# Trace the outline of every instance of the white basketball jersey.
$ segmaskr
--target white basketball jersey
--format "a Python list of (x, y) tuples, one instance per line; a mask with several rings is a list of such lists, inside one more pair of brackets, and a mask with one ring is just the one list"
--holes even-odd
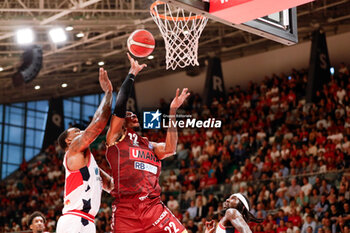
[(98, 213), (100, 207), (102, 190), (102, 180), (100, 176), (100, 172), (97, 164), (91, 152), (88, 152), (90, 157), (87, 166), (75, 171), (71, 171), (67, 168), (66, 161), (66, 156), (65, 154), (63, 164), (65, 168), (65, 180), (64, 203), (64, 207), (62, 213), (65, 214), (72, 211), (80, 211), (88, 214), (94, 216)]
[(234, 233), (234, 229), (231, 227), (227, 228), (225, 227), (220, 223), (218, 223), (217, 226), (215, 233)]

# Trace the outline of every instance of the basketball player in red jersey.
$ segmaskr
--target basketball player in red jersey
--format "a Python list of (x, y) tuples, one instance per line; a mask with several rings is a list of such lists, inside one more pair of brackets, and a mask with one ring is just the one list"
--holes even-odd
[[(101, 68), (100, 73), (99, 80), (101, 87), (105, 93), (105, 95), (91, 122), (83, 132), (77, 128), (70, 128), (66, 130), (59, 136), (58, 141), (60, 145), (66, 152), (64, 158), (63, 164), (65, 168), (65, 183), (63, 215), (58, 219), (56, 233), (95, 233), (96, 229), (94, 219), (100, 208), (102, 189), (103, 188), (107, 191), (107, 185), (111, 180), (103, 171), (99, 169), (95, 160), (88, 147), (104, 129), (110, 117), (111, 112), (112, 94), (113, 88), (106, 71)], [(105, 183), (102, 188), (101, 180)]]
[[(114, 233), (159, 233), (163, 232), (174, 233), (180, 233), (187, 232), (182, 224), (160, 200), (161, 189), (159, 185), (159, 177), (161, 169), (161, 160), (175, 154), (178, 136), (177, 135), (177, 129), (173, 127), (168, 129), (165, 143), (159, 143), (151, 142), (136, 133), (132, 128), (139, 127), (139, 123), (136, 115), (130, 112), (126, 112), (126, 105), (135, 77), (146, 65), (141, 65), (128, 55), (131, 65), (129, 73), (122, 85), (118, 94), (114, 111), (106, 138), (107, 147), (106, 156), (111, 167), (114, 181), (114, 188), (111, 193), (115, 198), (113, 205), (112, 228)], [(177, 89), (176, 96), (171, 103), (170, 110), (171, 121), (175, 121), (176, 110), (180, 107), (189, 95), (186, 88), (179, 95), (179, 89)]]

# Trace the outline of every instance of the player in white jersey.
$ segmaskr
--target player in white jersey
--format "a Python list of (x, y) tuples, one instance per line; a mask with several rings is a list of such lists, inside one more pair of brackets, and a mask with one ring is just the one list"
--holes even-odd
[(99, 168), (95, 160), (89, 149), (89, 146), (103, 130), (107, 123), (111, 113), (112, 94), (113, 88), (106, 71), (100, 68), (99, 80), (101, 87), (105, 93), (105, 95), (91, 122), (83, 132), (77, 128), (70, 128), (66, 130), (59, 136), (58, 141), (61, 147), (65, 150), (64, 165), (66, 171), (65, 180), (64, 203), (63, 214), (58, 221), (56, 231), (58, 233), (95, 233), (96, 229), (94, 219), (100, 207), (102, 187), (107, 190), (111, 190), (110, 184), (111, 178)]
[(250, 205), (249, 201), (245, 196), (240, 193), (236, 193), (231, 195), (223, 204), (224, 208), (224, 215), (215, 228), (215, 221), (206, 222), (206, 233), (234, 233), (235, 229), (241, 233), (250, 233), (252, 232), (248, 226), (248, 222), (252, 222), (261, 223), (264, 219), (259, 219), (253, 216), (250, 212)]

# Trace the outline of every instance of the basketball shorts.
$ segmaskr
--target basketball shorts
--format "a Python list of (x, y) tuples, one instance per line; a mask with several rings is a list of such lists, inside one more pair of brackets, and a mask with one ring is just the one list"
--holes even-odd
[(91, 219), (83, 218), (82, 217), (77, 215), (68, 214), (60, 217), (57, 224), (56, 233), (96, 233), (96, 229), (95, 224)]
[(115, 202), (112, 207), (113, 214), (112, 217), (112, 225), (113, 233), (173, 233), (187, 233), (186, 229), (176, 217), (172, 213), (161, 201), (159, 197), (153, 199), (147, 198), (143, 201), (137, 200), (124, 200), (120, 202)]

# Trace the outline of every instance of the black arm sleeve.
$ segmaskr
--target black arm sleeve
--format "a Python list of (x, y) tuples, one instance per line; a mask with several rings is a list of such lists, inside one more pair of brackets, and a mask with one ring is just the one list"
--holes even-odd
[(132, 74), (128, 74), (121, 87), (119, 91), (116, 99), (116, 103), (113, 114), (121, 118), (125, 118), (126, 114), (126, 108), (127, 102), (131, 92), (134, 81), (135, 76)]

